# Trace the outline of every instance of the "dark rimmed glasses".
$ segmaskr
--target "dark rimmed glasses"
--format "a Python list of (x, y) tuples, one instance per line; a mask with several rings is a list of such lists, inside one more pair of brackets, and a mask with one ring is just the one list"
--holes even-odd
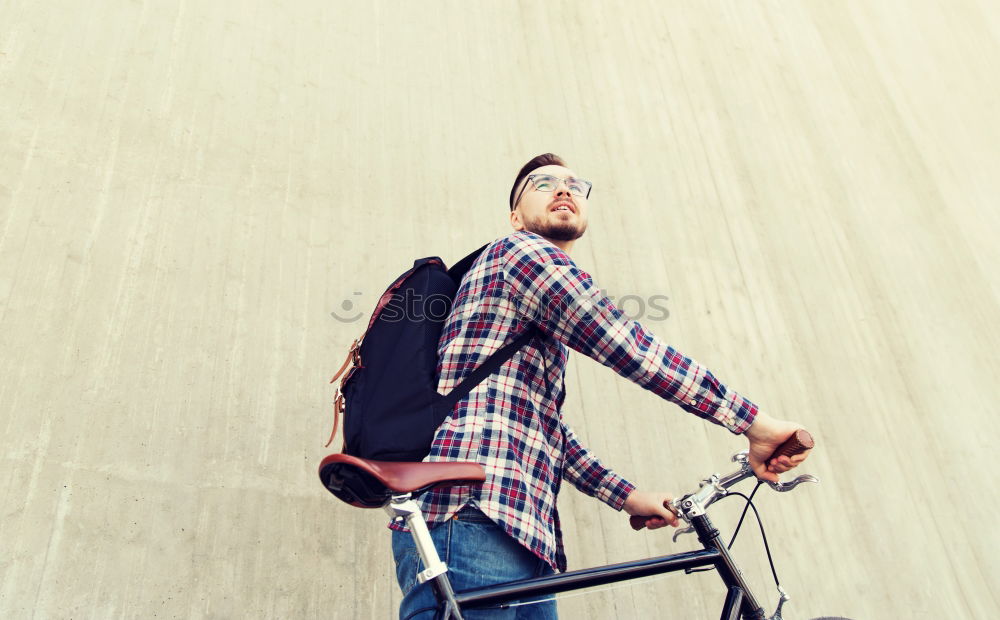
[(588, 198), (592, 187), (592, 183), (586, 180), (573, 177), (569, 177), (563, 178), (548, 174), (533, 174), (526, 177), (528, 182), (522, 188), (513, 202), (512, 209), (518, 204), (520, 198), (530, 182), (536, 191), (549, 192), (555, 191), (559, 187), (560, 182), (564, 182), (571, 193), (579, 197)]

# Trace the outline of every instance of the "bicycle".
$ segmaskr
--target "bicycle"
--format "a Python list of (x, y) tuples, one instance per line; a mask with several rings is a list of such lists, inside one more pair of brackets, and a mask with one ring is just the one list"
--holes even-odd
[[(724, 477), (714, 473), (702, 481), (698, 490), (673, 499), (668, 507), (688, 526), (674, 532), (674, 540), (687, 533), (696, 533), (703, 549), (567, 572), (457, 592), (453, 591), (447, 575), (447, 566), (440, 560), (415, 499), (420, 494), (438, 485), (477, 483), (485, 480), (485, 470), (477, 463), (457, 462), (413, 463), (371, 461), (343, 454), (330, 455), (321, 462), (319, 473), (324, 486), (340, 499), (354, 506), (368, 508), (382, 508), (394, 519), (406, 521), (425, 569), (418, 574), (418, 583), (431, 582), (438, 605), (437, 618), (461, 620), (463, 610), (501, 605), (515, 601), (677, 571), (692, 572), (715, 569), (727, 588), (721, 620), (766, 620), (765, 612), (734, 560), (718, 529), (714, 527), (706, 512), (709, 506), (726, 496), (737, 495), (748, 500), (733, 536), (734, 541), (749, 507), (753, 507), (752, 496), (764, 481), (760, 481), (749, 497), (729, 489), (754, 475), (745, 450), (731, 457), (740, 468)], [(782, 455), (792, 456), (812, 447), (812, 437), (801, 429), (774, 452), (770, 459)], [(790, 482), (765, 482), (776, 492), (789, 492), (803, 482), (820, 482), (814, 475), (800, 475)], [(790, 599), (781, 586), (771, 563), (780, 599), (769, 620), (781, 620), (783, 605)], [(649, 517), (632, 516), (629, 521), (633, 529), (642, 529)], [(765, 536), (764, 540), (770, 562), (770, 554)], [(830, 617), (812, 620), (837, 620)]]

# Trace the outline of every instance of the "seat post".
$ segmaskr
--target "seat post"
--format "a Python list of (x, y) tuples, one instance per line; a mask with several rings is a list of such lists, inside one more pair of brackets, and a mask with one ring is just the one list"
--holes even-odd
[(420, 584), (430, 581), (439, 600), (446, 603), (444, 618), (454, 618), (458, 620), (462, 618), (454, 593), (447, 575), (447, 566), (440, 559), (427, 526), (418, 505), (409, 493), (392, 495), (390, 501), (384, 505), (384, 509), (394, 521), (403, 519), (410, 531), (425, 569), (417, 574), (417, 579)]

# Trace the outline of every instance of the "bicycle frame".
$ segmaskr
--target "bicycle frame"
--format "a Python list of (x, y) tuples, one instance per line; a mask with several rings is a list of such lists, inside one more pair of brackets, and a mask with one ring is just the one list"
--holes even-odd
[(589, 568), (531, 579), (520, 580), (454, 593), (448, 580), (445, 564), (440, 561), (425, 523), (414, 501), (407, 495), (394, 496), (385, 509), (394, 517), (406, 519), (425, 568), (418, 576), (419, 583), (431, 581), (442, 617), (446, 620), (462, 618), (460, 610), (499, 605), (526, 598), (558, 593), (688, 569), (714, 566), (728, 589), (721, 618), (725, 620), (736, 620), (741, 617), (748, 620), (764, 620), (765, 612), (755, 598), (716, 529), (706, 514), (693, 515), (690, 520), (704, 549), (633, 561)]

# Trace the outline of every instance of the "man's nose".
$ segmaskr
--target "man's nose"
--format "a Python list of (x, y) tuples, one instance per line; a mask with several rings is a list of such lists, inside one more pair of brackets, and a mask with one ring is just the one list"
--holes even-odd
[(568, 186), (567, 181), (560, 179), (555, 192), (555, 196), (569, 196), (571, 193)]

